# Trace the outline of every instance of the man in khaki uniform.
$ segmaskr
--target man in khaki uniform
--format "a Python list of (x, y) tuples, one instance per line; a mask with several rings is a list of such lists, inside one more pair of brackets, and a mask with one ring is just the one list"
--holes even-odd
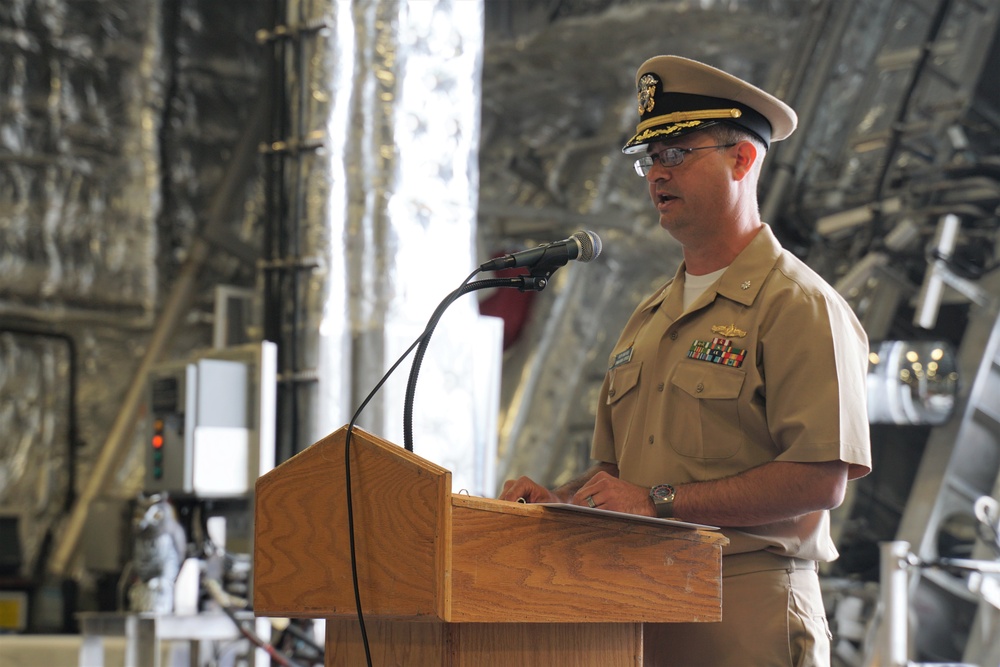
[(731, 542), (723, 551), (723, 622), (651, 625), (646, 642), (646, 664), (689, 666), (830, 665), (830, 641), (816, 565), (838, 557), (829, 530), (829, 510), (842, 503), (847, 482), (870, 472), (871, 458), (866, 406), (867, 336), (846, 303), (823, 279), (785, 250), (759, 216), (756, 193), (762, 160), (771, 142), (787, 138), (798, 122), (792, 109), (766, 92), (715, 68), (677, 56), (658, 56), (640, 66), (636, 78), (640, 123), (622, 151), (639, 155), (634, 168), (644, 177), (662, 226), (683, 246), (684, 260), (671, 281), (637, 307), (612, 351), (600, 397), (592, 454), (597, 463), (577, 479), (551, 492), (527, 478), (506, 482), (501, 498), (569, 502), (612, 510), (719, 526)]

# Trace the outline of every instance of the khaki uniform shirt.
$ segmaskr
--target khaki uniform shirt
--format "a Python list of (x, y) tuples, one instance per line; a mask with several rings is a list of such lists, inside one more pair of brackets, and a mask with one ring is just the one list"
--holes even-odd
[[(832, 287), (780, 245), (766, 224), (718, 280), (683, 313), (683, 264), (670, 282), (635, 309), (612, 353), (600, 396), (592, 453), (594, 459), (617, 464), (621, 479), (644, 487), (662, 483), (680, 484), (727, 477), (771, 461), (816, 462), (847, 461), (851, 480), (871, 471), (871, 454), (866, 402), (867, 336), (849, 307)], [(778, 554), (826, 562), (838, 557), (829, 530), (829, 512), (821, 511), (766, 525), (722, 530), (730, 540), (724, 555), (767, 549)]]

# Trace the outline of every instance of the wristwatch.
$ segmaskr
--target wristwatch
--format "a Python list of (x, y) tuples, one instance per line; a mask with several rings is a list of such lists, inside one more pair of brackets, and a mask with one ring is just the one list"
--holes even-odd
[(674, 516), (673, 511), (673, 505), (675, 497), (675, 488), (670, 484), (658, 484), (650, 488), (649, 497), (653, 502), (657, 518), (670, 518)]

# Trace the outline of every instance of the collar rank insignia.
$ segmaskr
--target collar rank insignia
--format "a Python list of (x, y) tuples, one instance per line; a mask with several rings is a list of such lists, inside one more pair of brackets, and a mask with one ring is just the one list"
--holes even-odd
[(738, 328), (733, 324), (724, 326), (722, 325), (715, 325), (711, 327), (712, 332), (727, 338), (741, 338), (746, 337), (747, 332)]

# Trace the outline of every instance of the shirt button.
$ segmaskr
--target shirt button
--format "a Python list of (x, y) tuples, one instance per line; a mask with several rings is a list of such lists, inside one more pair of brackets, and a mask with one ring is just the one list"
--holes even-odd
[(650, 435), (648, 439), (649, 444), (653, 444), (654, 440), (654, 436)]
[(608, 394), (610, 398), (611, 397), (614, 397), (616, 394), (616, 390), (614, 389), (610, 389)]
[(678, 332), (676, 331), (672, 331), (669, 336), (671, 340), (676, 340), (678, 336)]
[(661, 382), (657, 386), (657, 390), (658, 392), (662, 392), (664, 390), (665, 386), (665, 384)]
[(704, 384), (700, 382), (696, 385), (696, 392), (700, 393), (704, 391)]

